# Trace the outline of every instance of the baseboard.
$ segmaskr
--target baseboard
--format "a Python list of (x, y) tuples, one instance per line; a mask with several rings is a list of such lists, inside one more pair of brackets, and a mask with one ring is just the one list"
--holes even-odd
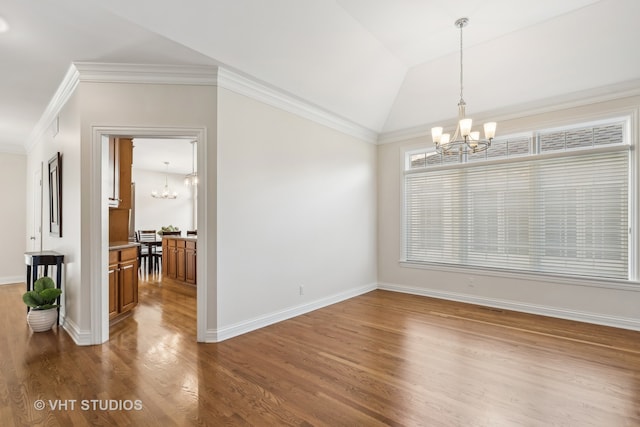
[(0, 277), (0, 285), (21, 284), (25, 284), (25, 276), (9, 276), (5, 277)]
[(384, 283), (379, 283), (377, 289), (436, 298), (497, 308), (576, 321), (625, 329), (640, 331), (640, 320), (620, 317), (603, 315), (592, 313), (524, 303), (465, 294), (420, 288), (403, 285)]
[(78, 346), (84, 346), (93, 345), (91, 331), (82, 331), (71, 319), (65, 318), (61, 316), (60, 321), (60, 325), (69, 335)]
[(270, 325), (282, 321), (340, 302), (371, 291), (377, 289), (377, 284), (370, 284), (361, 287), (355, 288), (314, 301), (289, 308), (251, 319), (215, 330), (207, 330), (205, 334), (205, 342), (218, 342), (244, 334)]

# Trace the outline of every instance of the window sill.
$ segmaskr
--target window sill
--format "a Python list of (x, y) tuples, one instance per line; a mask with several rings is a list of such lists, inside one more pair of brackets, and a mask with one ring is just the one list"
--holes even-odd
[(471, 274), (488, 277), (499, 278), (506, 278), (530, 281), (548, 282), (578, 286), (582, 286), (640, 292), (640, 282), (628, 280), (612, 279), (586, 277), (568, 277), (559, 275), (508, 270), (504, 269), (463, 266), (415, 262), (403, 260), (399, 260), (400, 267), (407, 268), (447, 272), (461, 274)]

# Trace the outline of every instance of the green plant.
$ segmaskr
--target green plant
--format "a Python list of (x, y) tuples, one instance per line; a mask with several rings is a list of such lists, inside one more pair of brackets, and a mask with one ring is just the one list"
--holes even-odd
[(163, 232), (169, 232), (180, 231), (178, 227), (174, 227), (173, 225), (168, 225), (170, 226), (164, 226), (156, 233), (161, 236), (165, 233)]
[(62, 290), (56, 287), (54, 281), (49, 277), (45, 276), (36, 280), (34, 284), (34, 289), (23, 294), (23, 300), (26, 305), (36, 310), (44, 310), (57, 307), (56, 300), (62, 294)]

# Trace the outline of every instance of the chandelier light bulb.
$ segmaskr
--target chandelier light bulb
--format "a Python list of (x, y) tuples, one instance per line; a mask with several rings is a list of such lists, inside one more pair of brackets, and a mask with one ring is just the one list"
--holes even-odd
[(484, 126), (485, 138), (490, 140), (494, 138), (495, 136), (497, 124), (496, 122), (488, 122), (484, 124)]
[(434, 143), (439, 143), (442, 135), (443, 129), (442, 127), (433, 127), (431, 130), (432, 134), (432, 138)]
[(461, 120), (460, 120), (459, 124), (460, 128), (460, 132), (463, 137), (466, 137), (470, 135), (472, 124), (472, 119), (470, 118), (465, 118)]

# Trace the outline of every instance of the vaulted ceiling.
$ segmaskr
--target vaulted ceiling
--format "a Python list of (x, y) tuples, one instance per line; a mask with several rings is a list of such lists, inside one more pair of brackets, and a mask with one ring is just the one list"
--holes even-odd
[(640, 55), (634, 45), (640, 38), (640, 0), (215, 0), (4, 0), (0, 5), (0, 15), (9, 23), (10, 31), (0, 34), (0, 150), (21, 151), (72, 61), (138, 63), (220, 65), (307, 102), (376, 133), (389, 134), (456, 117), (459, 94), (459, 33), (453, 22), (464, 15), (471, 21), (464, 31), (464, 91), (469, 114), (502, 110), (560, 96), (618, 84), (633, 85), (640, 80)]

